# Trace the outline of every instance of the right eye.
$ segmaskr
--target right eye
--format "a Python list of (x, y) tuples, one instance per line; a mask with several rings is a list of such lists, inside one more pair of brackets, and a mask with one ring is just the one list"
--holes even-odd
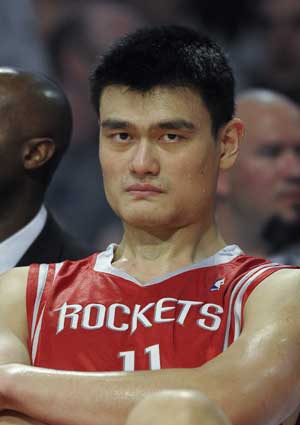
[(270, 145), (266, 146), (262, 146), (259, 150), (259, 152), (260, 156), (268, 158), (275, 158), (279, 157), (282, 153), (283, 150), (281, 146), (279, 145)]
[(120, 133), (115, 133), (111, 135), (111, 138), (115, 141), (120, 143), (125, 142), (127, 142), (131, 140), (129, 133), (125, 132), (118, 132)]

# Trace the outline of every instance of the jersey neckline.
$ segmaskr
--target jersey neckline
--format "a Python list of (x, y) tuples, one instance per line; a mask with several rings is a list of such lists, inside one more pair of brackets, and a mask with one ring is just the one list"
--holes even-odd
[(135, 278), (126, 272), (113, 266), (112, 263), (114, 255), (114, 252), (118, 245), (113, 243), (108, 246), (106, 250), (97, 255), (94, 267), (94, 271), (106, 273), (123, 278), (140, 286), (148, 286), (160, 283), (172, 277), (187, 271), (219, 265), (230, 262), (244, 252), (236, 245), (228, 245), (218, 251), (213, 255), (194, 264), (182, 267), (172, 272), (166, 273), (154, 279), (142, 284)]

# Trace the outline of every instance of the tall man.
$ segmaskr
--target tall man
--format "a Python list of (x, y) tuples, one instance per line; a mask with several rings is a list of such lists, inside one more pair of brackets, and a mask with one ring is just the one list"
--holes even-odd
[(0, 380), (0, 408), (11, 411), (2, 415), (3, 420), (17, 420), (15, 411), (22, 415), (24, 423), (31, 424), (33, 419), (52, 425), (73, 425), (124, 424), (128, 413), (135, 403), (159, 390), (198, 390), (222, 408), (234, 425), (278, 425), (295, 412), (299, 404), (300, 364), (299, 271), (273, 265), (267, 261), (244, 255), (237, 246), (226, 246), (216, 226), (214, 212), (218, 172), (233, 166), (243, 131), (242, 122), (234, 117), (234, 82), (231, 70), (220, 47), (203, 35), (182, 27), (167, 26), (142, 30), (126, 37), (102, 58), (91, 79), (92, 100), (99, 115), (100, 131), (100, 157), (107, 199), (124, 223), (124, 236), (119, 246), (112, 245), (104, 252), (81, 261), (37, 266), (12, 271), (2, 278), (0, 286)]
[(242, 143), (238, 159), (229, 172), (220, 173), (218, 189), (219, 201), (217, 206), (218, 218), (221, 232), (225, 240), (229, 243), (237, 243), (245, 252), (258, 256), (267, 257), (282, 250), (300, 240), (300, 111), (298, 105), (284, 96), (267, 90), (258, 89), (244, 92), (237, 97), (237, 107), (236, 114), (246, 125), (245, 139)]
[(82, 246), (62, 230), (43, 204), (45, 193), (55, 170), (69, 144), (72, 131), (72, 116), (69, 103), (61, 89), (53, 82), (43, 76), (10, 68), (0, 68), (0, 191), (1, 195), (0, 214), (0, 274), (15, 266), (24, 266), (32, 263), (57, 262), (66, 259), (78, 259), (88, 255), (91, 251)]

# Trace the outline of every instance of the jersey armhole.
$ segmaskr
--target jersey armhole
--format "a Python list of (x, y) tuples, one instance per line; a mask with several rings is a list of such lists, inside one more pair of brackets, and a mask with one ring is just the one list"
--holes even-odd
[(44, 310), (47, 300), (47, 293), (55, 278), (55, 264), (32, 264), (29, 268), (26, 291), (26, 302), (27, 316), (28, 334), (27, 341), (28, 351), (30, 355), (31, 363), (33, 365), (33, 356), (32, 356), (34, 348), (36, 332), (40, 328)]

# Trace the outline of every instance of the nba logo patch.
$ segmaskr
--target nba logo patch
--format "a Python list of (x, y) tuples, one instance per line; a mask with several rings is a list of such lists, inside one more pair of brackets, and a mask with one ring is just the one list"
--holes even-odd
[(211, 291), (211, 292), (220, 290), (220, 287), (224, 284), (225, 280), (224, 278), (217, 280), (211, 287), (209, 290)]

